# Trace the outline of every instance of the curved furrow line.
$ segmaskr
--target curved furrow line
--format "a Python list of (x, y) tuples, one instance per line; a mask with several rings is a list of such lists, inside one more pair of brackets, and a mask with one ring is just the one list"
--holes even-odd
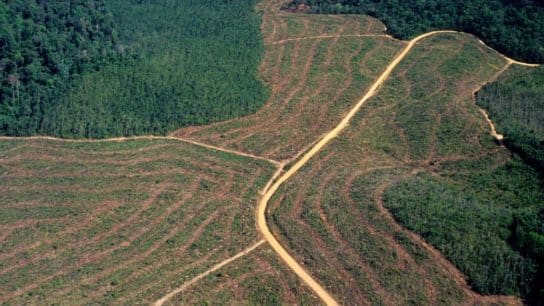
[(410, 148), (410, 144), (407, 136), (404, 130), (401, 126), (399, 126), (396, 120), (397, 118), (397, 113), (393, 111), (391, 116), (390, 123), (393, 128), (400, 139), (402, 143), (404, 148), (406, 149), (402, 158), (402, 162), (407, 163), (411, 162)]
[[(65, 267), (58, 271), (5, 295), (0, 298), (0, 302), (6, 301), (38, 287), (42, 284), (55, 278), (66, 274), (84, 265), (95, 262), (119, 249), (127, 247), (135, 240), (149, 230), (150, 227), (156, 224), (171, 214), (174, 209), (169, 207), (166, 214), (159, 216), (142, 228), (130, 235), (124, 243), (117, 244), (112, 247), (99, 252), (95, 252), (88, 254), (83, 254), (76, 263)], [(160, 189), (153, 192), (152, 196), (138, 209), (138, 212), (133, 214), (122, 222), (117, 224), (111, 229), (94, 237), (87, 244), (86, 241), (74, 243), (76, 248), (80, 248), (84, 246), (95, 245), (109, 236), (113, 235), (126, 226), (135, 222), (137, 217), (151, 206), (163, 189)], [(34, 258), (27, 262), (22, 262), (15, 266), (17, 268), (55, 255), (54, 252), (49, 252)], [(183, 199), (173, 205), (178, 207), (190, 197), (192, 193), (184, 194)], [(197, 179), (192, 185), (191, 190), (197, 189), (200, 179)]]
[[(118, 265), (112, 266), (91, 277), (78, 281), (79, 285), (93, 284), (97, 283), (102, 279), (114, 273), (135, 263), (140, 262), (146, 259), (150, 256), (166, 243), (166, 241), (178, 234), (183, 230), (186, 229), (187, 223), (192, 220), (195, 216), (191, 216), (183, 220), (185, 221), (174, 227), (167, 233), (158, 240), (153, 243), (150, 248), (141, 253), (134, 256)], [(209, 216), (196, 228), (187, 242), (181, 248), (185, 250), (189, 248), (192, 243), (198, 240), (203, 233), (206, 227), (211, 223), (217, 220), (221, 214), (225, 213), (225, 208), (216, 211)], [(91, 294), (86, 299), (80, 301), (83, 302), (86, 300), (90, 302), (99, 296)], [(99, 289), (95, 293), (100, 294)], [(180, 255), (185, 252), (179, 252)]]
[[(414, 242), (424, 249), (444, 271), (448, 275), (450, 275), (461, 289), (462, 289), (466, 296), (472, 300), (472, 302), (487, 298), (480, 295), (470, 289), (463, 274), (437, 250), (432, 246), (426, 242), (423, 238), (398, 224), (389, 211), (385, 207), (382, 199), (384, 191), (397, 181), (406, 178), (406, 176), (393, 180), (387, 181), (381, 184), (375, 191), (375, 203), (379, 213), (384, 217), (387, 222), (392, 225), (395, 230), (403, 233), (409, 237)], [(408, 176), (416, 175), (418, 172), (417, 170), (411, 172)]]
[(76, 242), (72, 242), (60, 249), (42, 253), (28, 259), (21, 260), (17, 263), (11, 264), (6, 268), (0, 270), (0, 275), (8, 273), (21, 268), (29, 264), (32, 264), (50, 257), (55, 257), (57, 253), (65, 251), (68, 249), (78, 249), (88, 245), (93, 245), (114, 234), (124, 227), (133, 222), (140, 214), (151, 206), (162, 192), (165, 189), (157, 189), (150, 196), (141, 206), (136, 212), (122, 222), (115, 225), (108, 231), (98, 234), (88, 241), (82, 240)]
[[(367, 261), (362, 258), (358, 252), (354, 250), (352, 246), (345, 240), (335, 224), (329, 220), (328, 215), (322, 205), (323, 194), (326, 186), (334, 177), (332, 176), (327, 176), (328, 180), (323, 180), (318, 189), (319, 193), (317, 199), (316, 207), (323, 223), (332, 237), (340, 246), (339, 250), (348, 254), (349, 257), (358, 259), (359, 266), (363, 271), (368, 279), (373, 290), (382, 298), (385, 305), (393, 305), (394, 301), (389, 293), (383, 285), (374, 270), (370, 266)], [(355, 214), (357, 213), (355, 208), (351, 207), (351, 212)], [(367, 223), (360, 223), (366, 226), (368, 226)]]
[[(172, 275), (180, 275), (185, 273), (189, 271), (193, 271), (199, 268), (203, 264), (210, 260), (214, 256), (217, 254), (218, 250), (217, 248), (208, 252), (203, 256), (196, 260), (185, 265), (180, 267), (176, 267), (176, 269), (171, 271), (167, 271), (161, 274), (162, 279), (170, 280)], [(156, 295), (160, 289), (152, 289), (159, 287), (156, 282), (152, 281), (147, 281), (146, 285), (140, 287), (138, 291), (134, 290), (128, 292), (123, 298), (125, 300), (130, 301), (131, 299), (135, 299), (137, 295)], [(149, 274), (156, 272), (152, 269), (147, 267), (137, 271), (128, 276), (125, 280), (127, 283), (132, 282), (136, 282), (138, 278), (145, 277)], [(162, 265), (166, 265), (168, 263), (164, 259)], [(148, 294), (149, 290), (153, 292), (153, 294)], [(151, 297), (145, 299), (148, 300), (153, 298)]]
[[(386, 234), (389, 244), (394, 247), (395, 250), (413, 266), (417, 272), (423, 279), (426, 285), (427, 289), (427, 293), (429, 300), (429, 305), (434, 305), (436, 301), (437, 297), (437, 288), (432, 282), (429, 278), (428, 272), (420, 265), (416, 263), (413, 257), (407, 252), (405, 248), (401, 246), (393, 236)], [(380, 185), (374, 192), (373, 197), (375, 205), (378, 206), (384, 207), (382, 198), (384, 193), (385, 189), (381, 189)], [(382, 231), (379, 232), (383, 233)]]
[(218, 270), (224, 266), (248, 254), (266, 242), (264, 239), (263, 239), (239, 253), (215, 265), (208, 270), (198, 275), (189, 281), (186, 282), (179, 287), (173, 290), (153, 303), (154, 306), (160, 306), (172, 298), (176, 295), (183, 291), (205, 277)]
[[(320, 77), (317, 87), (309, 94), (304, 94), (302, 98), (296, 104), (297, 108), (294, 114), (290, 114), (290, 117), (281, 123), (290, 126), (296, 126), (296, 124), (304, 114), (306, 105), (309, 101), (319, 96), (329, 82), (329, 75), (325, 72), (324, 77)], [(325, 59), (318, 69), (325, 71), (332, 65), (333, 53), (334, 48), (337, 44), (342, 32), (345, 30), (341, 25), (338, 33), (328, 46), (326, 52)], [(275, 156), (280, 151), (291, 145), (293, 141), (297, 142), (297, 139), (291, 139), (291, 141), (282, 146), (277, 146), (263, 153), (265, 156)], [(271, 125), (268, 131), (272, 132), (273, 126)], [(325, 102), (321, 108), (328, 106)], [(331, 103), (335, 103), (336, 98), (331, 101)], [(324, 115), (324, 112), (320, 112), (320, 115)], [(315, 118), (323, 118), (322, 116), (318, 116)], [(304, 89), (300, 90), (304, 93)], [(351, 78), (351, 73), (348, 77)]]
[(267, 260), (262, 258), (258, 255), (254, 253), (250, 254), (252, 260), (256, 262), (259, 266), (265, 273), (269, 274), (276, 279), (279, 283), (284, 292), (288, 296), (283, 295), (286, 299), (285, 303), (293, 305), (297, 305), (297, 301), (296, 297), (291, 290), (288, 283), (285, 279)]
[[(230, 278), (225, 282), (220, 283), (219, 285), (206, 293), (206, 301), (209, 297), (213, 297), (216, 293), (217, 294), (225, 293), (226, 290), (231, 289), (233, 290), (233, 301), (228, 301), (233, 304), (229, 305), (236, 305), (237, 302), (245, 301), (248, 297), (242, 298), (236, 290), (239, 289), (241, 283), (247, 279), (254, 277), (267, 277), (271, 276), (271, 273), (261, 268), (257, 268), (252, 270), (249, 272), (244, 273), (234, 278)], [(191, 305), (198, 305), (197, 301), (184, 301)], [(289, 304), (295, 305), (295, 303), (291, 303)], [(280, 278), (279, 281), (283, 281)]]
[[(67, 235), (73, 234), (80, 231), (90, 225), (101, 214), (113, 210), (118, 207), (124, 204), (120, 202), (108, 201), (103, 201), (97, 208), (93, 209), (91, 213), (86, 215), (82, 218), (70, 224), (70, 223), (61, 231), (55, 234), (55, 235), (59, 240)], [(25, 252), (28, 252), (32, 250), (45, 244), (52, 244), (58, 240), (48, 239), (42, 239), (29, 245), (20, 245), (6, 253), (0, 253), (0, 260), (5, 260)]]
[[(316, 209), (321, 220), (331, 237), (341, 247), (335, 252), (342, 252), (342, 255), (336, 257), (343, 257), (347, 254), (348, 257), (354, 257), (359, 259), (358, 265), (359, 264), (369, 279), (372, 289), (376, 292), (383, 298), (386, 305), (392, 305), (390, 297), (388, 293), (378, 279), (376, 275), (366, 261), (362, 260), (358, 253), (354, 251), (349, 244), (345, 241), (335, 225), (329, 221), (328, 215), (323, 208), (322, 204), (323, 200), (323, 195), (326, 187), (338, 174), (338, 170), (328, 172), (324, 178), (320, 179), (320, 183), (318, 187), (318, 193), (316, 197), (315, 209)], [(353, 297), (343, 296), (349, 300), (354, 297), (354, 301), (360, 302), (363, 304), (370, 305), (371, 303), (366, 295), (360, 291), (360, 287), (356, 285), (356, 286), (348, 288), (355, 291), (355, 296)], [(341, 269), (345, 271), (350, 275), (349, 279), (350, 283), (357, 283), (351, 270), (347, 270), (345, 264), (339, 262)]]
[[(359, 41), (359, 44), (356, 50), (349, 55), (346, 59), (343, 66), (347, 73), (348, 77), (344, 83), (336, 93), (335, 97), (328, 103), (324, 103), (320, 108), (318, 113), (318, 117), (324, 117), (327, 110), (344, 95), (345, 92), (349, 89), (353, 82), (353, 71), (351, 65), (355, 57), (361, 52), (364, 47), (363, 41)], [(311, 129), (314, 133), (322, 126), (317, 124), (313, 126), (312, 125)]]
[[(320, 41), (316, 40), (310, 48), (307, 55), (307, 59), (302, 69), (300, 81), (294, 87), (290, 89), (285, 99), (284, 98), (281, 103), (272, 107), (282, 109), (300, 92), (305, 88), (309, 72), (314, 60), (317, 48)], [(224, 142), (224, 145), (228, 147), (233, 144), (237, 144), (241, 143), (246, 139), (254, 135), (255, 131), (255, 127), (248, 127), (241, 130), (245, 131), (236, 137)], [(280, 113), (276, 112), (273, 116), (266, 118), (264, 122), (261, 122), (257, 128), (260, 132), (280, 123), (282, 120)], [(292, 71), (293, 74), (300, 74), (297, 69), (293, 68)], [(291, 67), (297, 67), (295, 64)]]
[[(91, 278), (86, 279), (81, 282), (83, 284), (89, 284), (96, 283), (100, 279), (134, 263), (144, 260), (149, 257), (152, 253), (157, 251), (167, 241), (185, 229), (188, 223), (196, 217), (198, 213), (202, 212), (207, 202), (203, 201), (196, 208), (192, 209), (193, 212), (184, 218), (182, 222), (171, 229), (167, 234), (163, 236), (142, 254), (138, 254), (127, 262), (109, 268)], [(220, 215), (226, 213), (226, 207), (223, 207), (213, 213), (204, 220), (196, 229), (185, 243), (178, 249), (174, 251), (176, 257), (183, 257), (190, 246), (200, 238), (207, 226), (218, 219)], [(157, 261), (142, 270), (135, 271), (124, 279), (125, 282), (131, 281), (147, 272), (154, 271), (167, 264), (167, 262), (161, 261)], [(221, 190), (214, 194), (209, 200), (217, 200), (226, 199), (226, 195), (233, 185), (234, 177), (226, 178), (227, 183), (222, 185)], [(230, 212), (238, 210), (235, 207), (229, 207)], [(252, 182), (257, 179), (253, 176)], [(92, 300), (93, 295), (87, 298)]]
[(386, 68), (379, 78), (373, 84), (361, 99), (340, 122), (336, 127), (327, 134), (298, 161), (273, 184), (271, 186), (260, 201), (257, 215), (259, 228), (265, 238), (276, 252), (293, 271), (314, 291), (327, 305), (337, 305), (337, 303), (330, 293), (320, 285), (315, 280), (287, 251), (278, 241), (271, 232), (267, 223), (266, 210), (269, 201), (282, 184), (307, 164), (307, 162), (332, 140), (338, 136), (348, 125), (351, 120), (366, 102), (377, 93), (383, 84), (389, 77), (396, 67), (415, 45), (419, 41), (427, 37), (441, 33), (456, 33), (452, 31), (434, 31), (419, 36), (410, 41), (405, 47)]
[[(383, 166), (381, 167), (374, 167), (352, 173), (345, 181), (342, 196), (348, 205), (355, 218), (368, 230), (368, 233), (378, 239), (383, 240), (394, 250), (397, 255), (407, 262), (416, 267), (417, 272), (422, 276), (427, 276), (425, 271), (418, 265), (410, 254), (406, 250), (403, 246), (399, 244), (395, 238), (389, 233), (379, 229), (372, 225), (368, 219), (360, 210), (351, 196), (351, 190), (353, 185), (353, 181), (362, 175), (371, 173), (378, 170), (392, 169), (396, 166)], [(386, 298), (392, 302), (387, 304), (393, 304), (392, 295)], [(364, 257), (360, 259), (364, 262)], [(368, 268), (373, 271), (371, 267)]]
[(359, 73), (363, 75), (367, 75), (372, 77), (376, 77), (369, 67), (368, 69), (367, 64), (370, 58), (376, 53), (381, 51), (384, 44), (384, 40), (378, 39), (378, 44), (364, 55), (362, 59), (360, 60), (358, 65), (359, 69)]
[(55, 218), (33, 219), (27, 219), (10, 223), (8, 223), (0, 224), (0, 230), (11, 230), (18, 229), (35, 226), (41, 224), (58, 223), (67, 221), (69, 218), (67, 217), (63, 217), (65, 218)]

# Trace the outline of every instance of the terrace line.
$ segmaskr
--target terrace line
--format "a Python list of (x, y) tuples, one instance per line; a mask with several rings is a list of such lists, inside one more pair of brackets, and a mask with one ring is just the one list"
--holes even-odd
[[(266, 221), (266, 210), (268, 202), (281, 185), (301, 168), (317, 153), (326, 145), (335, 138), (348, 126), (350, 121), (366, 102), (378, 92), (381, 86), (400, 62), (409, 52), (417, 42), (429, 36), (444, 33), (463, 33), (458, 31), (446, 30), (429, 32), (412, 39), (387, 67), (362, 98), (339, 123), (334, 129), (329, 132), (314, 145), (310, 149), (306, 154), (274, 182), (275, 178), (279, 176), (286, 162), (281, 162), (260, 156), (219, 147), (191, 140), (170, 136), (139, 136), (102, 139), (66, 139), (47, 136), (15, 137), (0, 136), (0, 140), (16, 140), (20, 139), (33, 140), (47, 140), (80, 143), (89, 143), (140, 140), (175, 140), (214, 150), (265, 161), (269, 162), (277, 166), (278, 170), (264, 189), (264, 194), (258, 205), (257, 214), (257, 225), (263, 235), (264, 239), (235, 255), (217, 264), (210, 269), (198, 275), (194, 278), (155, 302), (154, 305), (159, 306), (165, 303), (174, 296), (213, 272), (243, 256), (248, 254), (267, 241), (273, 249), (298, 276), (328, 305), (339, 305), (332, 296), (320, 285), (311, 276), (286, 250), (276, 239), (271, 232)], [(298, 40), (307, 39), (334, 38), (339, 36), (329, 35), (281, 40), (267, 45), (275, 45)], [(516, 61), (504, 55), (500, 54), (508, 63), (529, 67), (538, 67), (540, 64), (533, 64)], [(371, 36), (392, 38), (387, 35), (365, 35), (354, 34), (350, 35), (342, 35), (338, 37), (366, 37)]]

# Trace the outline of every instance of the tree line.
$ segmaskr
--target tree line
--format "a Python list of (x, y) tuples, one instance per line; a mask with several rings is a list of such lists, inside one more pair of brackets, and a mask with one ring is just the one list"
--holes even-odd
[(310, 6), (310, 12), (317, 13), (335, 13), (346, 14), (359, 13), (371, 15), (381, 20), (386, 24), (388, 32), (399, 39), (408, 39), (425, 32), (438, 29), (449, 29), (472, 33), (480, 38), (493, 48), (515, 59), (539, 63), (544, 62), (544, 2), (537, 0), (468, 0), (460, 1), (438, 0), (420, 0), (416, 1), (394, 0), (295, 0), (286, 7), (295, 7), (302, 3)]
[(530, 68), (514, 66), (496, 81), (487, 85), (477, 93), (477, 103), (488, 111), (492, 119), (497, 125), (498, 129), (505, 135), (505, 143), (509, 148), (518, 153), (530, 164), (544, 174), (544, 102), (542, 98), (544, 94), (544, 67)]
[[(540, 174), (541, 181), (544, 181), (544, 99), (544, 67), (532, 68), (513, 66), (502, 76), (497, 80), (487, 85), (477, 93), (477, 103), (488, 111), (492, 120), (496, 123), (498, 130), (505, 135), (504, 142), (507, 147), (519, 155)], [(544, 301), (544, 199), (535, 199), (535, 209), (517, 211), (511, 225), (512, 234), (509, 240), (511, 244), (525, 256), (532, 259), (537, 265), (537, 270), (531, 294), (529, 298), (533, 301)]]

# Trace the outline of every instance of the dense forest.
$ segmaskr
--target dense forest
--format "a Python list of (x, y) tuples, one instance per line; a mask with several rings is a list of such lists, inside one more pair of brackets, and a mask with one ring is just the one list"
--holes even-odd
[(38, 1), (14, 0), (0, 2), (0, 74), (1, 78), (0, 89), (0, 133), (4, 134), (23, 135), (37, 132), (42, 124), (44, 114), (69, 80), (87, 72), (96, 71), (101, 64), (115, 61), (119, 54), (116, 48), (117, 39), (111, 16), (101, 1)]
[[(527, 165), (516, 156), (504, 165), (494, 170), (452, 175), (440, 180), (428, 174), (421, 174), (414, 178), (400, 182), (387, 191), (384, 198), (388, 208), (403, 225), (419, 234), (449, 258), (468, 278), (470, 285), (479, 292), (489, 294), (521, 295), (527, 304), (538, 305), (544, 298), (544, 189), (536, 171)], [(485, 164), (484, 160), (477, 162), (471, 162), (459, 166), (477, 168)]]
[(455, 1), (443, 0), (421, 1), (385, 0), (295, 0), (289, 6), (295, 7), (301, 4), (310, 5), (310, 12), (319, 13), (361, 13), (373, 16), (381, 20), (386, 24), (388, 32), (397, 38), (408, 39), (422, 33), (438, 29), (452, 29), (475, 34), (493, 48), (516, 59), (531, 62), (544, 62), (544, 2), (537, 0), (473, 0)]
[(544, 174), (544, 99), (544, 67), (532, 68), (513, 66), (498, 80), (485, 86), (477, 95), (477, 103), (488, 111), (492, 119), (497, 125), (498, 130), (506, 136), (505, 143), (510, 149), (520, 154), (530, 164), (537, 168), (540, 172)]
[[(544, 67), (532, 68), (523, 67), (514, 65), (496, 81), (487, 85), (477, 93), (477, 103), (488, 111), (492, 120), (496, 123), (498, 131), (505, 136), (504, 143), (508, 148), (519, 155), (540, 174), (542, 188), (544, 177), (544, 99)], [(520, 212), (515, 215), (511, 228), (513, 233), (510, 239), (511, 244), (523, 254), (537, 262), (537, 282), (540, 292), (534, 294), (536, 299), (544, 302), (544, 199), (534, 199), (536, 209)]]
[[(513, 153), (512, 158), (503, 165), (485, 171), (452, 173), (445, 180), (422, 173), (413, 179), (402, 181), (386, 192), (385, 197), (388, 208), (402, 224), (421, 235), (447, 256), (467, 276), (472, 287), (480, 292), (488, 294), (508, 294), (521, 295), (529, 305), (540, 305), (544, 299), (544, 103), (544, 67), (531, 68), (514, 65), (497, 80), (483, 87), (477, 94), (477, 104), (488, 111), (499, 132), (505, 134), (504, 143)], [(486, 168), (490, 160), (484, 159), (451, 164), (449, 168), (472, 169)]]
[(0, 134), (23, 135), (47, 134), (64, 137), (86, 137), (95, 138), (141, 134), (164, 134), (179, 127), (227, 119), (256, 111), (265, 102), (267, 93), (258, 78), (257, 72), (263, 52), (259, 28), (260, 18), (254, 10), (255, 0), (232, 1), (228, 0), (187, 0), (179, 1), (157, 0), (32, 1), (17, 0), (0, 2), (0, 70), (3, 80), (0, 90)]

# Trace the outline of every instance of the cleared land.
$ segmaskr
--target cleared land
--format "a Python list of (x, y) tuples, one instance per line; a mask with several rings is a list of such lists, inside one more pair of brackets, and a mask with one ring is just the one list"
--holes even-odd
[[(259, 239), (254, 223), (254, 209), (259, 193), (274, 171), (274, 166), (267, 162), (216, 151), (176, 141), (142, 140), (119, 142), (75, 143), (33, 140), (0, 141), (0, 204), (1, 231), (0, 244), (0, 302), (15, 304), (52, 303), (150, 303), (214, 264), (233, 255)], [(281, 289), (276, 288), (273, 298), (280, 299), (294, 295)], [(268, 268), (269, 274), (278, 275), (277, 268)], [(274, 283), (275, 279), (269, 275), (265, 281)], [(286, 288), (295, 288), (290, 282)], [(268, 259), (261, 259), (264, 266)]]
[(277, 256), (274, 251), (265, 244), (253, 252), (207, 277), (199, 281), (194, 287), (190, 288), (183, 294), (178, 295), (164, 305), (204, 305), (208, 304), (217, 305), (277, 305), (281, 304), (302, 305), (319, 305), (320, 301), (283, 263)]
[[(253, 218), (255, 200), (274, 171), (273, 165), (266, 161), (232, 155), (166, 139), (140, 139), (131, 141), (79, 143), (38, 140), (1, 141), (3, 197), (2, 216), (6, 217), (6, 231), (2, 238), (0, 301), (8, 303), (66, 302), (141, 303), (153, 302), (220, 262), (258, 241)], [(322, 35), (371, 35), (352, 41), (353, 36), (340, 38), (328, 37), (268, 45), (266, 60), (261, 69), (263, 78), (276, 80), (274, 105), (267, 104), (267, 113), (256, 114), (246, 125), (256, 124), (269, 142), (256, 141), (243, 146), (225, 146), (232, 149), (248, 148), (247, 153), (261, 153), (265, 148), (271, 157), (292, 158), (344, 115), (361, 93), (401, 47), (402, 43), (380, 35), (382, 24), (368, 17), (307, 16), (301, 20), (297, 15), (279, 13), (279, 2), (264, 2), (261, 8), (265, 13), (263, 27), (267, 44), (285, 39)], [(261, 246), (254, 253), (219, 271), (222, 276), (228, 270), (230, 287), (212, 288), (226, 279), (214, 273), (172, 298), (173, 303), (189, 299), (193, 301), (253, 301), (274, 301), (315, 304), (317, 299), (278, 259), (274, 259), (267, 246)], [(310, 132), (298, 129), (317, 117), (308, 114), (320, 109), (320, 122)], [(292, 119), (293, 109), (285, 109), (271, 121), (260, 121), (281, 105), (299, 109)], [(244, 270), (253, 268), (265, 274), (251, 276), (251, 282), (245, 281)], [(273, 123), (288, 119), (281, 129), (282, 138), (277, 139)], [(207, 296), (196, 293), (208, 287), (219, 294)], [(251, 136), (256, 128), (249, 127), (244, 133)], [(206, 138), (207, 143), (224, 145)], [(257, 278), (262, 286), (252, 285)], [(291, 140), (292, 132), (298, 137)]]
[[(19, 304), (38, 303), (150, 303), (189, 283), (187, 289), (167, 300), (167, 304), (243, 303), (256, 304), (276, 303), (317, 304), (316, 298), (265, 244), (240, 259), (191, 284), (195, 277), (261, 240), (255, 228), (254, 212), (259, 193), (274, 173), (276, 164), (263, 160), (214, 150), (172, 140), (143, 140), (84, 143), (30, 140), (0, 141), (0, 177), (4, 183), (0, 200), (6, 230), (0, 236), (0, 302)], [(268, 219), (280, 241), (309, 272), (343, 304), (440, 304), (517, 303), (515, 298), (475, 295), (455, 266), (420, 237), (399, 225), (384, 206), (395, 208), (387, 195), (400, 193), (391, 186), (422, 173), (449, 182), (448, 172), (493, 171), (510, 160), (508, 152), (494, 143), (486, 123), (473, 100), (473, 92), (502, 69), (507, 61), (467, 34), (442, 34), (420, 41), (396, 69), (380, 91), (352, 120), (349, 127), (315, 156), (272, 197)], [(293, 160), (339, 122), (406, 43), (382, 35), (383, 25), (370, 17), (298, 15), (278, 11), (283, 1), (270, 0), (260, 3), (267, 53), (260, 72), (271, 88), (271, 98), (257, 114), (213, 125), (182, 129), (173, 134), (209, 144), (287, 162)], [(485, 159), (467, 167), (462, 164)]]
[[(398, 225), (383, 205), (383, 194), (395, 181), (424, 172), (439, 176), (436, 169), (448, 161), (465, 161), (492, 156), (496, 166), (501, 166), (509, 159), (508, 152), (494, 143), (484, 119), (473, 101), (473, 92), (503, 68), (507, 61), (467, 34), (441, 34), (419, 42), (385, 84), (378, 96), (370, 101), (356, 117), (349, 128), (279, 190), (273, 199), (270, 209), (272, 222), (282, 241), (325, 287), (345, 304), (377, 304), (381, 303), (446, 304), (493, 302), (516, 303), (515, 298), (483, 297), (471, 291), (461, 273), (438, 252), (418, 236)], [(499, 184), (490, 187), (499, 190)]]

